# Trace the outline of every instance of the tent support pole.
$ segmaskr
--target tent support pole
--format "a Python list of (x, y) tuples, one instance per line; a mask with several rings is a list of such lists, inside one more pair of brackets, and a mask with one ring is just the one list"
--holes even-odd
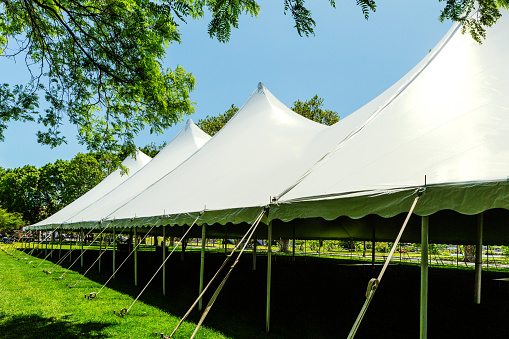
[(266, 313), (266, 332), (268, 333), (270, 330), (270, 310), (271, 288), (271, 268), (272, 252), (271, 248), (272, 242), (272, 221), (269, 221), (268, 226), (268, 233), (267, 256), (267, 280)]
[(374, 270), (375, 264), (375, 226), (373, 223), (372, 236), (372, 244), (371, 248), (372, 256), (372, 267)]
[(69, 262), (72, 263), (72, 258), (71, 260), (72, 252), (72, 241), (74, 233), (75, 232), (71, 232), (70, 242), (69, 249)]
[(253, 249), (252, 253), (253, 259), (252, 257), (253, 262), (252, 265), (252, 270), (255, 271), (256, 271), (256, 263), (257, 245), (257, 240), (253, 235)]
[(103, 241), (103, 234), (101, 234), (100, 239), (100, 250), (98, 256), (99, 254), (98, 268), (99, 274), (101, 271), (101, 257)]
[(138, 228), (134, 227), (134, 247), (135, 245), (134, 254), (134, 285), (137, 286), (138, 280), (138, 266), (137, 268), (138, 262), (138, 244), (137, 229)]
[(162, 258), (163, 262), (162, 273), (162, 292), (163, 296), (165, 296), (166, 274), (165, 270), (166, 250), (166, 226), (163, 226), (162, 229), (162, 234), (163, 238), (161, 246), (162, 250)]
[(483, 233), (483, 213), (478, 214), (477, 227), (477, 234), (475, 268), (474, 294), (474, 300), (475, 304), (481, 304), (481, 286), (482, 264), (482, 255)]
[(80, 262), (82, 269), (84, 265), (83, 253), (84, 249), (84, 247), (83, 249), (84, 243), (84, 232), (83, 228), (80, 228), (80, 233), (81, 251), (81, 258)]
[(52, 232), (51, 239), (51, 249), (50, 256), (52, 259), (53, 255), (53, 251), (55, 236), (55, 232)]
[[(113, 228), (112, 234), (113, 241), (112, 258), (112, 267), (113, 271), (111, 272), (115, 272), (116, 256), (116, 251), (117, 241), (115, 232), (115, 228)], [(113, 273), (113, 278), (115, 277)]]
[(227, 252), (228, 241), (228, 238), (227, 225), (225, 225), (225, 230), (224, 247), (224, 251), (225, 257), (228, 253)]
[(293, 231), (292, 248), (292, 261), (295, 261), (295, 242), (296, 238), (295, 225), (293, 225)]
[(59, 254), (58, 258), (59, 260), (61, 259), (62, 245), (62, 238), (63, 238), (62, 234), (62, 230), (60, 230), (59, 235)]
[(423, 339), (427, 338), (427, 322), (428, 300), (428, 244), (429, 222), (429, 216), (422, 216), (421, 235), (421, 280), (420, 303), (420, 338)]
[[(200, 273), (199, 290), (199, 294), (200, 296), (203, 290), (204, 274), (205, 257), (206, 237), (206, 224), (203, 224), (202, 227), (201, 257), (200, 266)], [(203, 307), (202, 302), (202, 298), (200, 298), (199, 300), (198, 307), (198, 311), (202, 311)]]

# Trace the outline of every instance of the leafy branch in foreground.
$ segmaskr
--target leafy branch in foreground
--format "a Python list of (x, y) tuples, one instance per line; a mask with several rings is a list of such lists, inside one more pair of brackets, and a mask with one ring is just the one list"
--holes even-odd
[[(92, 151), (127, 151), (134, 153), (133, 137), (146, 127), (153, 133), (159, 133), (195, 111), (190, 96), (196, 80), (180, 66), (172, 70), (163, 68), (162, 63), (168, 44), (181, 42), (179, 24), (187, 19), (204, 17), (205, 10), (210, 11), (212, 18), (208, 27), (209, 36), (226, 43), (231, 35), (231, 28), (239, 28), (239, 19), (242, 14), (257, 16), (261, 7), (256, 0), (105, 0), (101, 1), (83, 0), (0, 0), (0, 55), (11, 59), (22, 58), (30, 74), (30, 79), (23, 85), (0, 84), (0, 142), (10, 121), (36, 121), (46, 129), (37, 133), (39, 142), (54, 147), (67, 141), (60, 131), (61, 125), (67, 120), (77, 127), (77, 139)], [(501, 8), (509, 8), (509, 0), (438, 0), (446, 3), (438, 19), (462, 22), (464, 32), (468, 31), (476, 41), (481, 42), (486, 35), (486, 28), (494, 24), (501, 16)], [(298, 34), (302, 36), (313, 35), (316, 23), (304, 0), (282, 0), (284, 11), (292, 16)], [(377, 9), (375, 0), (355, 0), (365, 18)], [(40, 112), (40, 98), (44, 98), (50, 107)], [(335, 9), (335, 0), (329, 0), (331, 7)]]

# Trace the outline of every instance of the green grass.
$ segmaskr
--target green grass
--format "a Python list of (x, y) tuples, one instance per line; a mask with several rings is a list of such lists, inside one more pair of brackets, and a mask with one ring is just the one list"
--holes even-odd
[[(46, 262), (36, 269), (27, 262), (33, 259), (18, 260), (0, 251), (0, 288), (1, 292), (0, 313), (0, 338), (159, 338), (154, 332), (171, 332), (179, 319), (161, 310), (138, 301), (127, 316), (123, 318), (113, 315), (113, 309), (119, 310), (130, 305), (134, 301), (130, 296), (105, 287), (95, 300), (84, 299), (84, 295), (100, 289), (100, 284), (85, 278), (73, 289), (69, 289), (66, 284), (73, 283), (81, 276), (70, 270), (64, 280), (55, 280), (59, 272), (49, 275), (42, 273), (43, 269), (49, 269), (54, 263)], [(222, 334), (202, 326), (196, 338), (226, 338)], [(174, 338), (189, 338), (194, 329), (195, 324), (186, 322)], [(37, 264), (42, 260), (38, 259), (33, 262)]]

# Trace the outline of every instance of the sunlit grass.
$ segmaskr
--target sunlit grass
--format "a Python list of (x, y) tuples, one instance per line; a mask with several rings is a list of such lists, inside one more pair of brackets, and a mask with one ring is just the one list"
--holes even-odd
[[(0, 313), (0, 338), (143, 338), (159, 338), (154, 332), (170, 332), (177, 323), (178, 318), (161, 310), (138, 301), (130, 312), (124, 317), (115, 316), (112, 310), (119, 310), (132, 304), (134, 298), (106, 287), (94, 300), (85, 299), (85, 294), (100, 290), (101, 284), (85, 278), (73, 289), (68, 288), (65, 284), (74, 284), (81, 275), (70, 270), (62, 280), (54, 280), (65, 270), (58, 266), (52, 274), (46, 274), (41, 271), (51, 269), (54, 264), (48, 261), (42, 263), (41, 267), (33, 268), (33, 264), (40, 263), (42, 259), (31, 258), (19, 260), (0, 251), (0, 282), (1, 290)], [(222, 334), (202, 326), (196, 338), (226, 338)], [(185, 323), (174, 338), (189, 338), (195, 327), (194, 323)], [(21, 259), (28, 256), (22, 254)]]

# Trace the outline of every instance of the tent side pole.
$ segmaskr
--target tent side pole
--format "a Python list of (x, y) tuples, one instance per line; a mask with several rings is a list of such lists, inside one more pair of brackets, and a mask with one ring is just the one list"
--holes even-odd
[(374, 270), (375, 264), (375, 224), (373, 224), (372, 235), (372, 244), (371, 248), (372, 256), (372, 267)]
[(81, 243), (81, 257), (80, 262), (82, 269), (84, 265), (83, 253), (84, 249), (84, 229), (82, 228), (80, 228), (80, 234), (79, 238)]
[(98, 255), (99, 255), (98, 266), (98, 270), (100, 274), (101, 271), (101, 256), (103, 241), (103, 235), (105, 234), (101, 234), (100, 239), (100, 249)]
[(71, 236), (70, 238), (69, 251), (69, 262), (72, 263), (72, 243), (74, 232), (70, 232)]
[(255, 236), (253, 236), (253, 243), (252, 260), (252, 270), (255, 271), (256, 271), (256, 266), (257, 244), (257, 240)]
[[(201, 257), (200, 266), (200, 273), (199, 290), (199, 294), (200, 296), (203, 290), (204, 276), (205, 255), (206, 237), (206, 224), (203, 224), (202, 227)], [(198, 310), (202, 312), (202, 298), (199, 299)]]
[(429, 216), (422, 216), (421, 235), (421, 280), (420, 303), (420, 338), (423, 339), (427, 338), (427, 323), (428, 301), (428, 245), (429, 223)]
[(51, 239), (50, 238), (51, 242), (51, 248), (50, 257), (53, 258), (54, 240), (55, 242), (55, 232), (52, 232)]
[(138, 260), (138, 246), (137, 248), (138, 242), (137, 231), (137, 227), (134, 227), (134, 247), (135, 245), (134, 254), (134, 285), (137, 286), (138, 280), (138, 266), (137, 268)]
[[(113, 246), (112, 253), (112, 267), (113, 271), (111, 272), (115, 272), (116, 250), (117, 242), (115, 228), (113, 228), (112, 235)], [(114, 275), (113, 273), (113, 277), (114, 279)]]
[(478, 214), (477, 227), (477, 234), (475, 268), (474, 294), (474, 300), (475, 304), (481, 304), (481, 286), (482, 264), (482, 255), (483, 233), (483, 213)]
[(62, 234), (62, 230), (60, 228), (59, 237), (59, 254), (58, 258), (59, 260), (61, 259), (62, 245), (62, 238), (63, 238)]
[(272, 242), (272, 221), (269, 221), (268, 226), (268, 233), (267, 256), (267, 285), (266, 308), (266, 332), (270, 332), (270, 316), (271, 282), (271, 266), (272, 252), (271, 248)]
[(166, 259), (166, 226), (163, 226), (162, 229), (162, 234), (163, 238), (161, 246), (162, 248), (162, 258), (163, 262), (162, 273), (162, 292), (163, 296), (165, 296), (166, 274), (165, 265), (164, 263)]
[(295, 243), (296, 239), (295, 224), (293, 226), (293, 231), (292, 248), (292, 261), (295, 261)]

